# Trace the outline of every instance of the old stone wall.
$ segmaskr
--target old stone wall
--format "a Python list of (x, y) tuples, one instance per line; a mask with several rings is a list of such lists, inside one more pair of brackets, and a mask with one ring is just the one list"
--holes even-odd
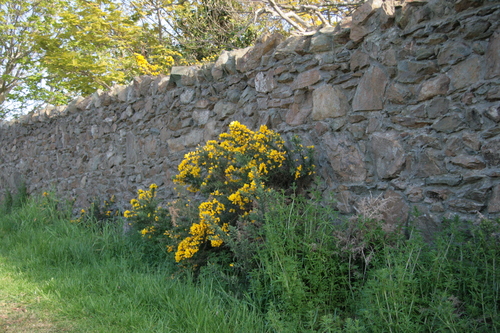
[(478, 213), (488, 216), (500, 216), (500, 4), (495, 1), (469, 0), (451, 1), (413, 0), (404, 2), (375, 0), (367, 2), (350, 17), (335, 28), (324, 28), (309, 36), (294, 36), (286, 39), (276, 34), (263, 37), (254, 47), (223, 53), (215, 63), (201, 67), (176, 67), (169, 76), (136, 78), (131, 84), (75, 100), (69, 106), (24, 116), (18, 121), (0, 124), (0, 191), (13, 187), (22, 180), (26, 180), (30, 193), (54, 189), (67, 197), (75, 197), (77, 205), (85, 206), (92, 197), (115, 194), (124, 206), (141, 189), (154, 182), (160, 186), (160, 195), (167, 199), (173, 196), (172, 179), (184, 154), (227, 130), (229, 122), (237, 120), (253, 129), (264, 123), (287, 138), (294, 134), (301, 136), (305, 144), (316, 146), (317, 170), (323, 181), (323, 193), (336, 197), (338, 209), (344, 213), (352, 213), (356, 204), (363, 197), (380, 195), (391, 200), (385, 215), (389, 221), (405, 221), (413, 210), (419, 210), (418, 222), (429, 229), (445, 215), (458, 214), (471, 218)]

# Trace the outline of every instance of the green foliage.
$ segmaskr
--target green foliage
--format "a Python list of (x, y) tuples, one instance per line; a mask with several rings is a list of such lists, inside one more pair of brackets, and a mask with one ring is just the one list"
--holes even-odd
[(20, 208), (25, 204), (29, 197), (26, 184), (23, 181), (17, 188), (14, 195), (12, 193), (9, 189), (5, 190), (4, 199), (2, 203), (2, 209), (3, 213), (8, 214), (14, 210)]
[[(37, 294), (58, 308), (59, 315), (74, 322), (85, 331), (129, 331), (141, 326), (146, 331), (170, 331), (174, 330), (248, 332), (498, 332), (500, 320), (500, 220), (481, 219), (473, 223), (457, 219), (443, 221), (443, 231), (436, 234), (432, 243), (426, 243), (417, 231), (408, 229), (406, 239), (403, 232), (365, 214), (350, 219), (340, 218), (331, 202), (326, 202), (314, 191), (296, 195), (274, 190), (259, 189), (247, 219), (240, 219), (224, 238), (226, 251), (211, 251), (195, 279), (186, 271), (177, 278), (173, 257), (153, 256), (166, 244), (160, 242), (163, 236), (148, 238), (149, 232), (141, 233), (158, 214), (158, 206), (155, 200), (156, 186), (140, 191), (127, 220), (136, 223), (135, 233), (124, 233), (120, 223), (106, 223), (97, 228), (82, 227), (85, 223), (70, 223), (71, 204), (46, 193), (39, 197), (24, 199), (5, 198), (3, 202), (24, 202), (0, 217), (0, 261), (7, 257), (17, 271), (37, 285)], [(183, 228), (199, 220), (197, 204), (180, 200), (169, 206), (158, 229), (170, 224)], [(103, 318), (91, 324), (81, 316)], [(94, 217), (86, 221), (98, 223)]]
[[(100, 230), (69, 222), (69, 218), (61, 218), (71, 214), (71, 207), (59, 207), (59, 213), (54, 214), (52, 205), (47, 204), (48, 197), (54, 205), (62, 202), (55, 197), (47, 195), (29, 199), (24, 206), (7, 215), (0, 215), (0, 281), (5, 282), (0, 284), (0, 312), (8, 299), (22, 299), (30, 317), (36, 314), (48, 315), (53, 323), (60, 323), (61, 331), (82, 332), (256, 332), (266, 332), (263, 321), (247, 303), (223, 293), (209, 279), (197, 284), (189, 277), (182, 280), (171, 278), (171, 267), (164, 262), (152, 267), (141, 252), (141, 243), (124, 235), (120, 225), (108, 224)], [(1, 327), (5, 323), (2, 317)]]
[(90, 205), (87, 209), (81, 209), (78, 217), (70, 221), (87, 227), (96, 227), (99, 231), (103, 228), (108, 224), (113, 224), (121, 222), (121, 213), (115, 202), (115, 196), (113, 195), (109, 200), (105, 200), (101, 202), (98, 198), (94, 198)]
[(220, 141), (212, 140), (207, 142), (205, 146), (199, 147), (196, 151), (188, 153), (178, 167), (179, 173), (173, 181), (186, 187), (191, 192), (199, 192), (208, 197), (199, 207), (199, 220), (189, 227), (189, 235), (170, 232), (169, 237), (181, 240), (177, 245), (176, 262), (192, 258), (202, 249), (211, 250), (225, 245), (224, 240), (229, 234), (229, 227), (236, 227), (241, 222), (254, 223), (248, 216), (254, 208), (258, 190), (273, 187), (288, 188), (295, 182), (305, 180), (313, 173), (312, 154), (313, 147), (308, 147), (307, 156), (303, 156), (305, 151), (298, 141), (293, 141), (295, 149), (287, 150), (281, 136), (264, 126), (255, 132), (235, 121), (229, 125), (229, 133), (222, 133), (219, 137)]
[[(264, 194), (259, 204), (259, 211), (255, 213), (261, 222), (261, 228), (257, 229), (257, 233), (248, 237), (257, 239), (254, 244), (253, 268), (250, 272), (251, 294), (267, 314), (270, 323), (277, 331), (290, 332), (301, 331), (306, 327), (311, 330), (318, 329), (321, 319), (333, 314), (338, 309), (345, 309), (350, 295), (349, 266), (342, 260), (334, 233), (338, 216), (331, 208), (323, 206), (316, 195), (310, 201), (301, 196), (286, 196), (275, 191)], [(236, 235), (236, 239), (244, 239)]]

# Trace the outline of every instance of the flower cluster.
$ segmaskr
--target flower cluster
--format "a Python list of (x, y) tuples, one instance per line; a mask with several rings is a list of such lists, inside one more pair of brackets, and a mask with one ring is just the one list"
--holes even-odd
[(161, 47), (155, 47), (151, 50), (151, 54), (147, 59), (142, 55), (134, 52), (135, 61), (141, 74), (157, 76), (161, 73), (169, 73), (170, 69), (175, 65), (186, 65), (188, 64), (181, 53), (179, 52)]
[(142, 236), (146, 238), (151, 239), (162, 234), (166, 228), (170, 225), (170, 216), (168, 210), (158, 205), (156, 198), (157, 184), (151, 184), (148, 190), (139, 189), (137, 193), (137, 198), (130, 200), (131, 210), (126, 210), (123, 215), (128, 220), (128, 224), (135, 229), (137, 229)]
[[(207, 201), (201, 203), (198, 208), (199, 214), (199, 221), (191, 225), (188, 236), (181, 240), (177, 247), (176, 262), (193, 257), (202, 247), (215, 248), (224, 245), (223, 238), (228, 234), (230, 225), (235, 226), (237, 220), (248, 215), (252, 210), (259, 189), (276, 186), (281, 187), (289, 185), (293, 182), (313, 173), (312, 157), (304, 156), (302, 146), (290, 151), (285, 148), (285, 144), (281, 136), (265, 126), (261, 126), (258, 131), (253, 131), (234, 120), (229, 126), (229, 132), (220, 134), (219, 139), (208, 141), (205, 146), (199, 148), (185, 155), (183, 160), (178, 167), (179, 174), (174, 178), (174, 182), (187, 186), (187, 190), (193, 192), (200, 192), (208, 197)], [(286, 161), (296, 155), (303, 156), (294, 160)], [(295, 166), (296, 162), (308, 162), (312, 163), (303, 163)], [(312, 152), (313, 147), (307, 147)]]
[(160, 66), (156, 65), (153, 65), (148, 62), (144, 56), (137, 53), (134, 54), (137, 65), (138, 66), (141, 73), (148, 75), (159, 75), (160, 73)]

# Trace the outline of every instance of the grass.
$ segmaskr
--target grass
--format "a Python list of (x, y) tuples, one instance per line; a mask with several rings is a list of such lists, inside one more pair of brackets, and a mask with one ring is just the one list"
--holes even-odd
[(172, 270), (169, 266), (161, 264), (151, 267), (138, 249), (140, 245), (122, 234), (117, 225), (109, 225), (101, 230), (84, 229), (69, 222), (68, 217), (51, 207), (43, 207), (43, 200), (30, 200), (22, 207), (0, 217), (0, 278), (2, 282), (0, 303), (1, 307), (0, 329), (10, 332), (101, 332), (265, 332), (264, 322), (250, 305), (225, 293), (212, 280), (197, 284), (189, 277), (182, 279), (171, 277)]
[[(482, 219), (473, 223), (457, 219), (443, 221), (443, 230), (435, 234), (432, 243), (425, 243), (417, 231), (393, 228), (364, 214), (341, 220), (331, 206), (316, 199), (273, 192), (263, 196), (253, 217), (260, 222), (240, 231), (246, 236), (228, 241), (231, 252), (215, 252), (195, 275), (180, 271), (174, 261), (140, 237), (124, 233), (120, 223), (71, 223), (68, 205), (50, 196), (25, 199), (10, 197), (9, 207), (0, 208), (0, 331), (11, 332), (260, 332), (413, 332), (500, 332), (500, 221)], [(369, 213), (377, 213), (371, 204), (365, 206)]]

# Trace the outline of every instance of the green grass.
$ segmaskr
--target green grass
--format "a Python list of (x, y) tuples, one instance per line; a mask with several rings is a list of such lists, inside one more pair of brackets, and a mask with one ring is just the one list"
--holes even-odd
[[(140, 244), (123, 235), (119, 226), (109, 225), (102, 230), (85, 229), (70, 222), (68, 217), (51, 207), (44, 206), (42, 200), (30, 200), (21, 208), (0, 216), (0, 280), (9, 282), (2, 283), (0, 304), (7, 308), (23, 307), (28, 326), (41, 320), (47, 328), (36, 328), (30, 332), (58, 331), (81, 332), (265, 332), (264, 322), (250, 305), (225, 293), (212, 281), (205, 280), (201, 283), (196, 283), (188, 277), (183, 279), (172, 278), (172, 269), (168, 264), (151, 266), (139, 250)], [(17, 323), (12, 314), (0, 318), (0, 330)], [(23, 328), (19, 325), (16, 331), (21, 332)]]
[(480, 220), (473, 222), (454, 220), (443, 221), (443, 229), (434, 235), (433, 243), (425, 243), (417, 231), (409, 229), (405, 233), (362, 215), (342, 220), (331, 206), (315, 199), (272, 192), (264, 196), (253, 216), (261, 224), (249, 224), (242, 230), (248, 237), (230, 240), (230, 252), (213, 252), (206, 264), (193, 275), (179, 270), (172, 258), (138, 235), (124, 234), (120, 223), (87, 220), (83, 223), (71, 223), (68, 205), (50, 196), (25, 200), (15, 196), (0, 211), (0, 331), (11, 332), (254, 332), (369, 332), (500, 332), (500, 220)]

